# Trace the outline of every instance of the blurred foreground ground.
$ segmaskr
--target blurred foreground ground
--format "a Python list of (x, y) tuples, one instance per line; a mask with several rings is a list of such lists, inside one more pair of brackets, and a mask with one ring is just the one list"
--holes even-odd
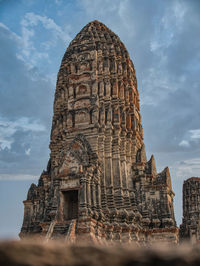
[(48, 266), (46, 265), (89, 266), (126, 266), (137, 265), (137, 266), (156, 265), (169, 266), (200, 265), (200, 245), (196, 246), (191, 246), (190, 244), (186, 244), (179, 246), (165, 246), (161, 244), (158, 244), (152, 247), (139, 247), (131, 245), (110, 245), (100, 246), (89, 244), (83, 244), (69, 245), (58, 242), (52, 242), (44, 244), (38, 241), (4, 241), (0, 243), (0, 266), (19, 265), (35, 265), (39, 266), (43, 265)]

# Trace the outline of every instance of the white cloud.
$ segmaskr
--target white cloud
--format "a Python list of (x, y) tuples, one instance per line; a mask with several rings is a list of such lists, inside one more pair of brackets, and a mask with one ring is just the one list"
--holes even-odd
[(4, 148), (10, 149), (13, 142), (14, 141), (13, 136), (18, 130), (25, 131), (29, 131), (38, 132), (45, 131), (45, 127), (37, 121), (36, 120), (32, 121), (30, 121), (30, 119), (26, 117), (23, 117), (14, 121), (6, 120), (8, 119), (4, 118), (0, 117), (0, 149), (6, 149)]
[(195, 176), (200, 176), (200, 158), (192, 158), (194, 159), (190, 159), (176, 162), (175, 164), (171, 166), (172, 171), (174, 172), (174, 176), (176, 176), (178, 178), (182, 178), (184, 179)]
[(35, 33), (34, 30), (29, 30), (28, 28), (24, 27), (22, 27), (22, 36), (21, 40), (23, 47), (22, 53), (27, 57), (30, 56), (31, 51), (34, 51), (35, 49), (32, 42), (31, 41), (31, 37), (33, 37)]
[(185, 148), (189, 148), (191, 145), (191, 144), (195, 142), (195, 143), (199, 141), (200, 137), (200, 129), (194, 129), (192, 130), (188, 130), (184, 137), (184, 138), (178, 145), (181, 147)]
[(146, 70), (146, 74), (143, 78), (141, 82), (141, 84), (144, 89), (142, 92), (140, 97), (141, 101), (141, 105), (146, 104), (144, 105), (149, 105), (156, 106), (166, 99), (168, 95), (169, 94), (174, 91), (178, 89), (177, 86), (173, 80), (172, 79), (169, 83), (169, 78), (166, 72), (165, 67), (166, 56), (163, 56), (160, 60), (156, 66), (153, 66)]
[(8, 129), (6, 130), (8, 131), (12, 134), (18, 129), (20, 129), (24, 131), (29, 131), (27, 130), (36, 131), (44, 131), (45, 129), (46, 128), (37, 121), (36, 120), (31, 122), (29, 118), (25, 117), (23, 117), (14, 121), (10, 121), (4, 118), (0, 117), (0, 126), (1, 126)]
[(36, 176), (28, 174), (0, 174), (0, 181), (2, 180), (6, 181), (21, 180), (30, 180), (34, 179), (32, 180), (36, 179), (37, 181), (38, 177), (39, 176)]
[(0, 22), (0, 27), (9, 33), (8, 36), (16, 41), (17, 49), (18, 50), (16, 55), (18, 59), (22, 60), (26, 66), (30, 69), (36, 66), (39, 67), (40, 63), (44, 65), (43, 59), (50, 64), (50, 60), (48, 51), (52, 46), (56, 46), (58, 42), (67, 43), (72, 40), (68, 32), (70, 27), (65, 26), (64, 30), (58, 25), (55, 22), (52, 18), (45, 16), (38, 15), (32, 12), (30, 12), (25, 14), (24, 18), (21, 21), (21, 34), (17, 34), (13, 32), (4, 24)]
[(9, 31), (9, 28), (4, 24), (0, 22), (0, 27), (4, 29)]
[[(29, 69), (35, 66), (38, 68), (44, 68), (44, 65), (48, 65), (51, 69), (53, 66), (51, 56), (51, 48), (56, 47), (59, 43), (63, 43), (63, 46), (71, 40), (69, 33), (69, 28), (67, 27), (63, 28), (56, 24), (56, 23), (53, 19), (46, 16), (39, 15), (31, 12), (25, 14), (24, 18), (21, 21), (21, 31), (22, 33), (20, 37), (23, 49), (19, 49), (18, 54), (18, 58), (23, 60)], [(47, 72), (47, 66), (43, 71)]]
[(186, 14), (187, 9), (185, 4), (182, 0), (182, 2), (178, 1), (174, 1), (172, 4), (172, 8), (173, 12), (172, 12), (176, 20), (174, 21), (176, 21), (176, 25), (179, 27), (181, 27), (183, 22), (184, 22), (184, 17)]
[(184, 147), (190, 147), (190, 145), (188, 141), (184, 140), (182, 140), (179, 144), (179, 146)]
[(121, 2), (117, 5), (118, 7), (118, 13), (121, 23), (123, 23), (123, 25), (129, 32), (129, 36), (133, 37), (135, 35), (136, 31), (136, 26), (133, 22), (133, 18), (132, 14), (130, 10), (131, 2), (129, 0), (125, 0), (123, 1), (119, 1)]
[(55, 38), (59, 38), (64, 42), (70, 41), (71, 39), (71, 38), (68, 33), (63, 31), (61, 27), (56, 24), (53, 19), (49, 18), (45, 16), (38, 15), (34, 13), (30, 12), (31, 13), (26, 13), (26, 14), (22, 21), (21, 20), (22, 29), (26, 29), (29, 27), (33, 27), (38, 26), (39, 21), (41, 24), (42, 22), (43, 27), (46, 29), (53, 31), (54, 35)]
[(20, 36), (19, 36), (15, 33), (11, 31), (10, 30), (6, 25), (0, 22), (0, 28), (4, 29), (6, 32), (9, 32), (9, 34), (7, 34), (8, 37), (14, 39), (19, 45), (21, 40)]
[(189, 130), (189, 133), (192, 135), (190, 136), (192, 140), (200, 139), (200, 129), (196, 129), (194, 130)]
[(152, 52), (158, 53), (162, 55), (166, 48), (170, 47), (170, 45), (174, 45), (176, 41), (176, 37), (178, 33), (182, 31), (184, 26), (186, 13), (187, 9), (184, 2), (177, 1), (173, 0), (168, 6), (165, 10), (165, 11), (160, 21), (156, 23), (155, 30), (153, 37), (150, 43), (150, 48)]
[(8, 136), (9, 140), (5, 139), (4, 136), (0, 136), (0, 151), (7, 148), (10, 149), (11, 147), (11, 145), (13, 142), (14, 141), (13, 138), (9, 137)]
[(27, 148), (29, 149), (25, 150), (25, 154), (29, 156), (31, 151), (31, 148)]

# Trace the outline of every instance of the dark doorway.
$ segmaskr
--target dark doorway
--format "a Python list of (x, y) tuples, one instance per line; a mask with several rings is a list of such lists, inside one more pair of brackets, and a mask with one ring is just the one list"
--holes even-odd
[(69, 190), (71, 191), (66, 191), (62, 192), (63, 194), (63, 210), (64, 220), (68, 220), (75, 219), (78, 217), (78, 190)]

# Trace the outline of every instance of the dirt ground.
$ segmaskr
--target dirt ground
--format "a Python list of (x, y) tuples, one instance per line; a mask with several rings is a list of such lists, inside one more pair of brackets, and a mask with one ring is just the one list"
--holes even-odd
[(185, 244), (178, 246), (165, 246), (160, 244), (150, 247), (139, 247), (131, 245), (103, 245), (79, 244), (71, 245), (53, 241), (45, 244), (35, 240), (33, 241), (4, 241), (0, 242), (0, 266), (21, 265), (34, 265), (41, 266), (45, 265), (68, 266), (127, 266), (135, 265), (140, 266), (160, 265), (165, 266), (170, 265), (183, 266), (188, 265), (193, 266), (200, 265), (200, 245), (193, 246), (189, 244)]

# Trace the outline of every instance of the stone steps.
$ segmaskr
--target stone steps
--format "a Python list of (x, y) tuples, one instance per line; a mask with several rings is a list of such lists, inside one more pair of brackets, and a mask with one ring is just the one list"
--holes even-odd
[(54, 227), (54, 229), (51, 237), (52, 241), (53, 239), (57, 239), (64, 238), (66, 236), (69, 229), (70, 224), (56, 224)]

